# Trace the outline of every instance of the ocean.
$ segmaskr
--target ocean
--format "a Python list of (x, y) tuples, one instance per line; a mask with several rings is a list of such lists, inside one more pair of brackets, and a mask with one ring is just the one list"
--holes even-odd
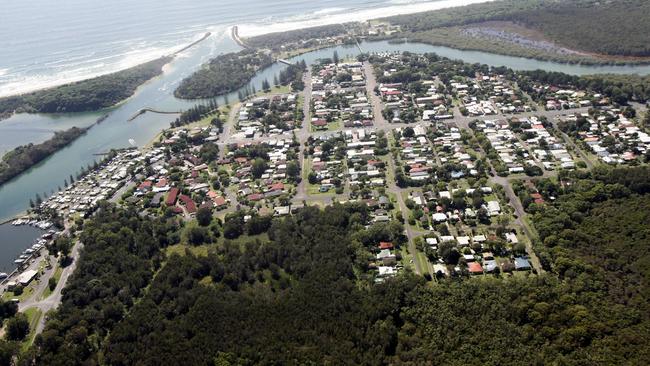
[(199, 38), (208, 31), (218, 35), (226, 32), (229, 26), (238, 25), (243, 36), (328, 24), (422, 11), (486, 1), (482, 0), (445, 0), (433, 1), (411, 0), (230, 0), (195, 0), (189, 1), (167, 0), (116, 0), (105, 2), (81, 0), (27, 0), (6, 2), (0, 12), (0, 97), (26, 92), (89, 78), (127, 68), (172, 52)]

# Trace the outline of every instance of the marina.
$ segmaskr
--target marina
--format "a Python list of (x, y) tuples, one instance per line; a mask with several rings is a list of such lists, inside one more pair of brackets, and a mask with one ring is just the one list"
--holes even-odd
[[(28, 224), (14, 225), (10, 222), (0, 225), (0, 236), (2, 239), (2, 245), (0, 245), (0, 281), (5, 281), (11, 274), (13, 275), (16, 269), (28, 263), (34, 258), (39, 255), (49, 238), (53, 237), (52, 233)], [(5, 274), (8, 276), (1, 276)]]

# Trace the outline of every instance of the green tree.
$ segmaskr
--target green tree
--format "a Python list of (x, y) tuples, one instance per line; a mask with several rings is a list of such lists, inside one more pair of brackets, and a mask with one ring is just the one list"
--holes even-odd
[(258, 159), (255, 159), (252, 165), (252, 169), (251, 172), (253, 176), (254, 177), (258, 179), (259, 178), (263, 175), (265, 171), (268, 167), (267, 163), (264, 159), (260, 158), (256, 158)]
[(199, 208), (196, 215), (197, 221), (201, 226), (209, 226), (212, 220), (212, 212), (211, 208), (206, 205), (204, 205)]
[(211, 142), (205, 142), (201, 147), (199, 153), (199, 155), (202, 161), (206, 163), (212, 162), (218, 158), (219, 150), (218, 145), (215, 144)]
[(10, 318), (7, 323), (6, 334), (7, 339), (17, 341), (22, 341), (26, 337), (29, 332), (29, 322), (25, 314), (21, 313), (17, 313), (14, 317)]
[(187, 238), (189, 243), (193, 245), (199, 245), (204, 244), (208, 242), (210, 238), (208, 228), (201, 226), (190, 226), (187, 230)]
[(271, 87), (269, 82), (266, 78), (262, 83), (262, 88), (264, 92), (269, 92), (271, 89)]
[(295, 161), (290, 161), (287, 165), (287, 176), (291, 178), (291, 179), (298, 180), (298, 179), (300, 175), (300, 168), (299, 164)]

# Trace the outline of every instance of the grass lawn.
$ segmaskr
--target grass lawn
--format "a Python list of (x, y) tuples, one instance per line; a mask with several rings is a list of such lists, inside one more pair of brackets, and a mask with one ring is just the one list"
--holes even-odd
[(217, 243), (217, 244), (221, 244), (226, 240), (228, 240), (241, 246), (245, 243), (251, 241), (253, 241), (257, 239), (263, 242), (268, 241), (269, 241), (269, 238), (267, 233), (261, 233), (263, 234), (248, 236), (250, 235), (242, 235), (239, 237), (235, 239), (227, 239), (222, 236), (222, 237), (218, 238)]
[(312, 166), (312, 158), (310, 157), (304, 157), (303, 160), (303, 165), (301, 168), (301, 174), (302, 180), (306, 183), (304, 184), (309, 184), (308, 179), (309, 173), (311, 172)]
[(423, 275), (430, 272), (428, 260), (425, 254), (421, 252), (416, 249), (416, 259), (418, 262), (419, 267), (420, 267), (423, 272), (421, 274)]
[(406, 246), (401, 247), (402, 265), (406, 268), (411, 268), (415, 273), (415, 263), (410, 262), (413, 260), (413, 259), (408, 250)]
[(208, 245), (193, 246), (185, 244), (177, 244), (167, 247), (165, 251), (167, 256), (172, 256), (170, 255), (177, 254), (181, 256), (186, 255), (187, 248), (193, 255), (198, 256), (207, 256), (209, 248), (213, 245), (208, 244)]
[(340, 129), (342, 124), (338, 119), (337, 121), (331, 122), (327, 124), (327, 130), (330, 131), (336, 131)]
[[(53, 278), (55, 278), (57, 285), (61, 277), (62, 272), (63, 268), (56, 264), (56, 268), (52, 277)], [(49, 287), (50, 286), (46, 286), (42, 294), (41, 295), (41, 299), (44, 299), (50, 296), (52, 292)]]
[(7, 301), (16, 298), (20, 300), (21, 301), (23, 301), (33, 295), (35, 290), (37, 280), (33, 280), (25, 289), (24, 287), (22, 294), (17, 296), (11, 291), (5, 291), (3, 295), (2, 296), (2, 300)]
[(320, 192), (320, 184), (312, 185), (307, 182), (306, 190), (308, 195), (323, 196), (336, 196), (336, 191), (335, 193), (336, 188), (332, 188), (327, 192)]
[(262, 97), (280, 94), (285, 94), (290, 93), (292, 92), (291, 87), (290, 85), (282, 86), (283, 85), (279, 85), (277, 86), (273, 86), (270, 91), (266, 92), (262, 91), (257, 92), (254, 97)]
[(39, 321), (43, 313), (37, 308), (33, 307), (25, 310), (24, 313), (29, 321), (30, 331), (26, 339), (22, 343), (21, 347), (23, 351), (26, 351), (33, 342), (36, 336), (35, 331)]

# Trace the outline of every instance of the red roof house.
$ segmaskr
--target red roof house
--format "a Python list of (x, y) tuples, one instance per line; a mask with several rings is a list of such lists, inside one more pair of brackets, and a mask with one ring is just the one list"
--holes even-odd
[(471, 274), (481, 274), (483, 273), (483, 269), (479, 262), (469, 262), (468, 265), (468, 269)]
[(179, 199), (185, 207), (189, 214), (190, 213), (194, 213), (198, 210), (195, 203), (189, 196), (185, 195), (181, 195), (180, 194)]
[(166, 205), (169, 206), (173, 206), (176, 202), (179, 191), (179, 189), (174, 187), (174, 188), (171, 189), (167, 197), (166, 201)]

